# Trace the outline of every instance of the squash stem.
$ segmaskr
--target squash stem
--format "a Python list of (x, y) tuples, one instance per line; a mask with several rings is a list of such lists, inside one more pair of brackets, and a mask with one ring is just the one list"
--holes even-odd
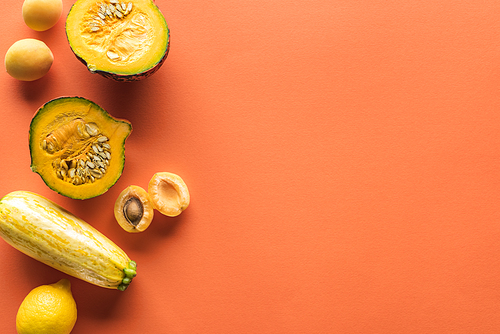
[(128, 264), (128, 268), (124, 268), (123, 271), (125, 275), (125, 276), (122, 280), (121, 284), (119, 285), (117, 289), (121, 291), (125, 291), (128, 287), (128, 286), (132, 281), (132, 280), (137, 274), (136, 269), (137, 271), (137, 265), (135, 261), (130, 261)]

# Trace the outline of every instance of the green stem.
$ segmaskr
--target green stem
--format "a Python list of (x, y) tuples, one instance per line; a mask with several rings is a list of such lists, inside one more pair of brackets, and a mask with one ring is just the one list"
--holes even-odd
[(135, 261), (130, 261), (128, 264), (128, 268), (124, 268), (123, 271), (125, 275), (125, 276), (122, 280), (121, 284), (116, 288), (121, 291), (125, 291), (128, 287), (128, 286), (132, 281), (132, 280), (137, 274), (136, 269), (137, 271), (137, 265)]

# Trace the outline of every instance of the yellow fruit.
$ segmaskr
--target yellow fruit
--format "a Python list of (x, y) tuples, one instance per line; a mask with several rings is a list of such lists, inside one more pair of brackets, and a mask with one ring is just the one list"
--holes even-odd
[(147, 191), (140, 187), (135, 185), (130, 185), (121, 192), (115, 203), (114, 212), (115, 217), (120, 226), (126, 231), (132, 233), (142, 232), (148, 228), (153, 219), (154, 213), (154, 209), (149, 197)]
[(173, 173), (165, 172), (160, 172), (153, 175), (148, 185), (148, 193), (154, 208), (164, 215), (172, 217), (178, 216), (181, 213), (189, 206), (190, 200), (190, 195), (187, 186), (181, 177)]
[(48, 285), (43, 285), (35, 288), (25, 297), (18, 311), (16, 319), (16, 326), (18, 334), (68, 334), (72, 331), (77, 319), (77, 308), (71, 292), (71, 285), (68, 279), (62, 279), (56, 283)]
[(5, 57), (5, 66), (9, 75), (19, 80), (26, 81), (31, 81), (36, 80), (44, 76), (49, 70), (52, 65), (54, 58), (52, 52), (44, 42), (35, 39), (27, 38), (15, 42), (8, 50)]
[(55, 25), (58, 21), (61, 16), (62, 12), (63, 6), (62, 0), (25, 0), (22, 7), (22, 12), (23, 18), (27, 26), (36, 31), (44, 31), (49, 29)]

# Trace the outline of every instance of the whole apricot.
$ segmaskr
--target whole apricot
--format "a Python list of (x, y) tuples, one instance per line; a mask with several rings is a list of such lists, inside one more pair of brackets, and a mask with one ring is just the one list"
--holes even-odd
[(58, 21), (62, 14), (63, 5), (62, 0), (25, 0), (22, 7), (22, 12), (23, 18), (27, 26), (36, 31), (44, 31), (49, 29), (55, 25)]
[(44, 76), (48, 72), (52, 65), (54, 58), (52, 53), (48, 46), (42, 41), (35, 39), (28, 38), (26, 39), (22, 39), (14, 43), (8, 50), (5, 57), (5, 66), (7, 73), (18, 80), (27, 81), (31, 81), (36, 80)]

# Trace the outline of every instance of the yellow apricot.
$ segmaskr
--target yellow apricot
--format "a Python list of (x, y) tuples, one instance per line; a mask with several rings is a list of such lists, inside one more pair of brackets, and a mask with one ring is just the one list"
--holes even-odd
[(25, 0), (23, 4), (22, 9), (23, 18), (27, 26), (36, 31), (44, 31), (49, 29), (55, 25), (58, 21), (62, 14), (63, 5), (62, 0)]
[(148, 193), (154, 208), (164, 215), (171, 217), (177, 216), (185, 210), (189, 206), (190, 200), (190, 195), (187, 186), (181, 177), (177, 174), (166, 172), (160, 172), (153, 175), (148, 185)]
[(142, 232), (148, 228), (153, 219), (154, 213), (154, 208), (151, 202), (148, 194), (146, 190), (136, 185), (130, 185), (121, 192), (115, 203), (114, 210), (114, 214), (116, 219), (119, 224), (125, 231), (133, 233)]
[(27, 38), (15, 42), (8, 50), (5, 57), (5, 66), (7, 73), (18, 80), (27, 81), (31, 81), (36, 80), (42, 77), (49, 71), (54, 59), (52, 52), (44, 42), (35, 39)]

